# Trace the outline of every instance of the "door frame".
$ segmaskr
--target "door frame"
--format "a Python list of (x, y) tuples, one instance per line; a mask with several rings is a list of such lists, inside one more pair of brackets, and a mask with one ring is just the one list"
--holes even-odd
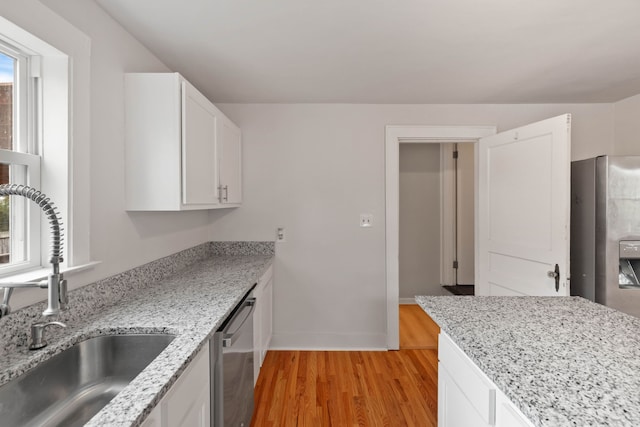
[[(399, 153), (400, 143), (426, 143), (471, 142), (475, 144), (474, 153), (476, 168), (475, 174), (478, 175), (477, 142), (480, 138), (496, 134), (496, 126), (472, 126), (386, 125), (385, 130), (385, 238), (387, 309), (387, 347), (390, 351), (399, 349)], [(477, 199), (476, 199), (474, 215), (477, 219)], [(478, 266), (476, 262), (476, 276)], [(478, 231), (476, 226), (475, 235)]]
[(455, 249), (457, 245), (456, 239), (457, 233), (455, 221), (452, 218), (456, 208), (455, 191), (455, 162), (453, 158), (454, 145), (458, 142), (432, 141), (440, 144), (440, 175), (441, 179), (440, 192), (440, 252), (441, 256), (440, 271), (440, 285), (456, 285), (455, 275), (452, 265), (455, 258)]

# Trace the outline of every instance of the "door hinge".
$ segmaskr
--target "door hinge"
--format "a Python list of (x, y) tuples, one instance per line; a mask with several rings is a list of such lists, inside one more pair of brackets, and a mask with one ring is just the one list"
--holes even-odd
[(453, 153), (453, 157), (454, 159), (458, 159), (459, 154), (458, 150), (454, 150)]
[(453, 261), (453, 267), (454, 269), (458, 269), (458, 261)]

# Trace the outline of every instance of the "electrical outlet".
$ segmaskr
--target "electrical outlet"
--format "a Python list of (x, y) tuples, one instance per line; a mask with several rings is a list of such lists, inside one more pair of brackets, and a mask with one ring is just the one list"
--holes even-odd
[(360, 227), (372, 227), (373, 225), (373, 215), (371, 214), (361, 214), (360, 217)]
[(276, 237), (276, 241), (279, 242), (285, 242), (285, 232), (284, 228), (280, 227), (278, 229), (277, 227)]

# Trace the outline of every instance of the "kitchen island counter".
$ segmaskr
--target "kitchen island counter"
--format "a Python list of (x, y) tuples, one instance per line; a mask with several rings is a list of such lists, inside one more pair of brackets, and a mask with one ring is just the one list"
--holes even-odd
[(458, 346), (535, 426), (640, 426), (640, 319), (578, 297), (429, 297), (419, 296), (415, 299), (425, 311)]

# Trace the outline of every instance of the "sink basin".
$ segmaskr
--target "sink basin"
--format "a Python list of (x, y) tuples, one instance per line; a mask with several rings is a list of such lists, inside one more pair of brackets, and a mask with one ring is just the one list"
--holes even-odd
[(52, 357), (19, 377), (0, 387), (0, 424), (10, 426), (81, 426), (98, 412), (157, 356), (176, 337), (166, 334), (155, 335), (114, 335), (95, 337), (79, 343)]

